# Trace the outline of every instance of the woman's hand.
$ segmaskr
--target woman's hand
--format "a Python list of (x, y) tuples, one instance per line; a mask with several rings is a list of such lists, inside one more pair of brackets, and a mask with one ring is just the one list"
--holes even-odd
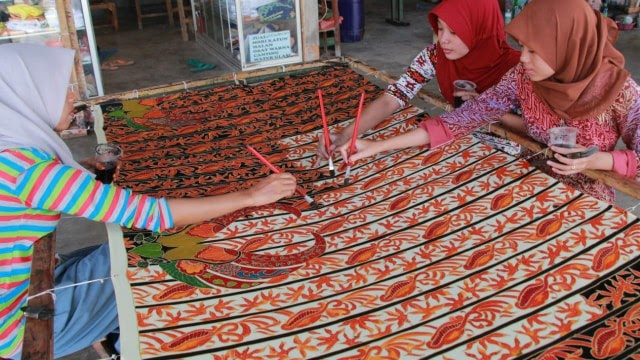
[(425, 129), (419, 127), (403, 134), (377, 141), (358, 139), (356, 141), (354, 154), (347, 154), (350, 150), (350, 142), (348, 142), (338, 148), (341, 153), (343, 158), (350, 163), (361, 159), (366, 158), (381, 152), (397, 149), (401, 149), (414, 146), (422, 146), (430, 144), (430, 137), (428, 133)]
[[(548, 161), (549, 164), (554, 172), (563, 175), (570, 175), (582, 172), (583, 170), (590, 169), (603, 169), (610, 170), (612, 165), (607, 168), (606, 162), (607, 164), (606, 158), (610, 158), (610, 154), (598, 151), (597, 148), (587, 148), (578, 144), (576, 147), (571, 148), (567, 148), (552, 146), (549, 148), (555, 153), (554, 156), (555, 161)], [(582, 152), (584, 154), (577, 154)]]
[(89, 171), (95, 174), (96, 170), (96, 161), (95, 157), (91, 157), (77, 162), (79, 163), (79, 164)]
[(478, 93), (474, 91), (454, 91), (453, 95), (461, 97), (462, 100), (465, 101), (472, 99), (480, 95)]
[[(330, 148), (331, 154), (335, 151), (335, 149), (342, 145), (346, 142), (344, 138), (341, 133), (330, 133)], [(330, 153), (327, 152), (326, 147), (325, 139), (323, 134), (321, 134), (318, 139), (317, 156), (322, 159), (329, 159)]]
[(357, 139), (355, 145), (355, 154), (349, 154), (351, 143), (346, 143), (338, 148), (341, 154), (343, 159), (349, 163), (351, 163), (364, 158), (372, 156), (384, 150), (379, 146), (381, 142), (361, 139)]
[[(331, 155), (327, 151), (326, 143), (325, 139), (324, 134), (320, 134), (318, 140), (317, 152), (317, 156), (321, 159), (327, 159)], [(330, 149), (331, 153), (335, 150), (336, 146), (335, 141), (337, 140), (338, 136), (338, 135), (331, 133), (329, 133), (330, 139), (330, 144), (331, 142)]]
[[(361, 121), (357, 130), (359, 135), (377, 125), (401, 107), (397, 99), (389, 94), (383, 94), (376, 99), (364, 108), (361, 115)], [(331, 143), (330, 152), (332, 152), (351, 140), (354, 130), (354, 123), (344, 128), (338, 133), (330, 133)], [(320, 135), (318, 143), (317, 154), (320, 159), (328, 159), (330, 153), (327, 153), (324, 136)]]
[[(89, 171), (93, 173), (94, 174), (96, 174), (97, 167), (100, 166), (97, 161), (95, 157), (91, 157), (86, 159), (79, 161), (79, 164)], [(120, 159), (118, 159), (118, 160), (115, 172), (113, 176), (114, 181), (118, 178), (122, 163)]]
[(272, 174), (262, 180), (257, 184), (247, 190), (249, 196), (254, 206), (259, 206), (272, 203), (284, 197), (294, 195), (297, 185), (295, 177), (289, 173), (281, 173), (279, 174)]
[(174, 222), (174, 226), (181, 226), (195, 223), (215, 218), (246, 207), (255, 206), (259, 206), (272, 203), (284, 197), (293, 195), (296, 189), (296, 179), (289, 173), (281, 173), (279, 174), (273, 174), (263, 179), (250, 188), (245, 190), (218, 195), (196, 198), (168, 199), (169, 205)]

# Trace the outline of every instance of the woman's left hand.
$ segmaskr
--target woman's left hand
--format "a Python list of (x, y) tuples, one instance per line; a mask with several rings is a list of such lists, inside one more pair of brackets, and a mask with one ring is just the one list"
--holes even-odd
[(453, 95), (456, 96), (460, 96), (463, 101), (466, 101), (474, 98), (480, 95), (478, 93), (474, 91), (454, 91)]
[(551, 167), (554, 172), (563, 175), (570, 175), (582, 172), (584, 170), (597, 168), (593, 165), (595, 160), (598, 155), (599, 151), (596, 151), (588, 156), (577, 158), (571, 158), (569, 154), (586, 151), (586, 147), (578, 145), (572, 148), (567, 148), (552, 146), (549, 148), (555, 153), (554, 156), (555, 161), (549, 161), (547, 162)]
[(96, 170), (96, 162), (95, 157), (91, 157), (77, 162), (81, 165), (86, 169), (95, 174)]
[[(79, 161), (79, 164), (94, 174), (96, 174), (97, 167), (96, 169), (97, 162), (95, 157), (92, 157)], [(113, 176), (114, 180), (118, 178), (122, 163), (119, 159), (117, 165), (116, 170)]]

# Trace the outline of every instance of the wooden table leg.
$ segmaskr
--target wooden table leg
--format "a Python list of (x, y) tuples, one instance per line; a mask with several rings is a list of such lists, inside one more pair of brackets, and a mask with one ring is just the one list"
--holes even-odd
[(390, 18), (386, 18), (386, 22), (398, 26), (408, 26), (411, 24), (404, 21), (403, 15), (404, 11), (403, 0), (390, 0), (390, 10), (391, 14)]

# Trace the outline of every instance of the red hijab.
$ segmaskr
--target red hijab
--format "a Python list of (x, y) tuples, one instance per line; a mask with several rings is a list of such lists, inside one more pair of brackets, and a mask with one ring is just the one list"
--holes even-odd
[(560, 116), (569, 119), (597, 116), (612, 104), (629, 76), (628, 72), (624, 69), (624, 56), (613, 47), (618, 33), (617, 27), (613, 21), (590, 8), (584, 0), (534, 0), (507, 26), (508, 33), (537, 54), (556, 72), (553, 76), (543, 81), (533, 82), (534, 92), (546, 102), (550, 109)]
[(444, 0), (429, 13), (428, 19), (436, 35), (438, 27), (437, 22), (438, 18), (445, 22), (469, 48), (469, 53), (460, 59), (452, 61), (446, 58), (441, 48), (438, 45), (437, 52), (436, 75), (441, 92), (448, 102), (453, 104), (453, 80), (464, 79), (475, 82), (479, 93), (498, 83), (502, 76), (519, 62), (520, 53), (509, 46), (506, 39), (502, 14), (497, 0)]

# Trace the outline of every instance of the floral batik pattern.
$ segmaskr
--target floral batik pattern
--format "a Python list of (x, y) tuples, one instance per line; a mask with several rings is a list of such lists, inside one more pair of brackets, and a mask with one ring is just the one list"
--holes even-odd
[[(387, 359), (630, 358), (640, 346), (640, 283), (639, 270), (640, 224), (633, 214), (575, 190), (518, 159), (465, 136), (435, 149), (420, 147), (382, 153), (353, 164), (350, 185), (343, 185), (344, 162), (335, 157), (338, 175), (332, 178), (325, 163), (314, 168), (317, 139), (323, 130), (316, 90), (322, 89), (329, 127), (340, 130), (354, 120), (361, 91), (369, 102), (384, 91), (346, 67), (335, 66), (248, 85), (229, 85), (154, 98), (103, 104), (106, 138), (124, 148), (120, 185), (145, 193), (173, 197), (214, 195), (245, 188), (270, 173), (244, 146), (249, 143), (279, 168), (292, 172), (318, 205), (312, 208), (299, 194), (270, 205), (246, 209), (199, 224), (158, 233), (130, 230), (111, 238), (112, 252), (124, 254), (113, 265), (121, 320), (134, 323), (121, 327), (125, 359)], [(429, 116), (412, 105), (402, 109), (362, 136), (373, 140), (404, 133)]]

